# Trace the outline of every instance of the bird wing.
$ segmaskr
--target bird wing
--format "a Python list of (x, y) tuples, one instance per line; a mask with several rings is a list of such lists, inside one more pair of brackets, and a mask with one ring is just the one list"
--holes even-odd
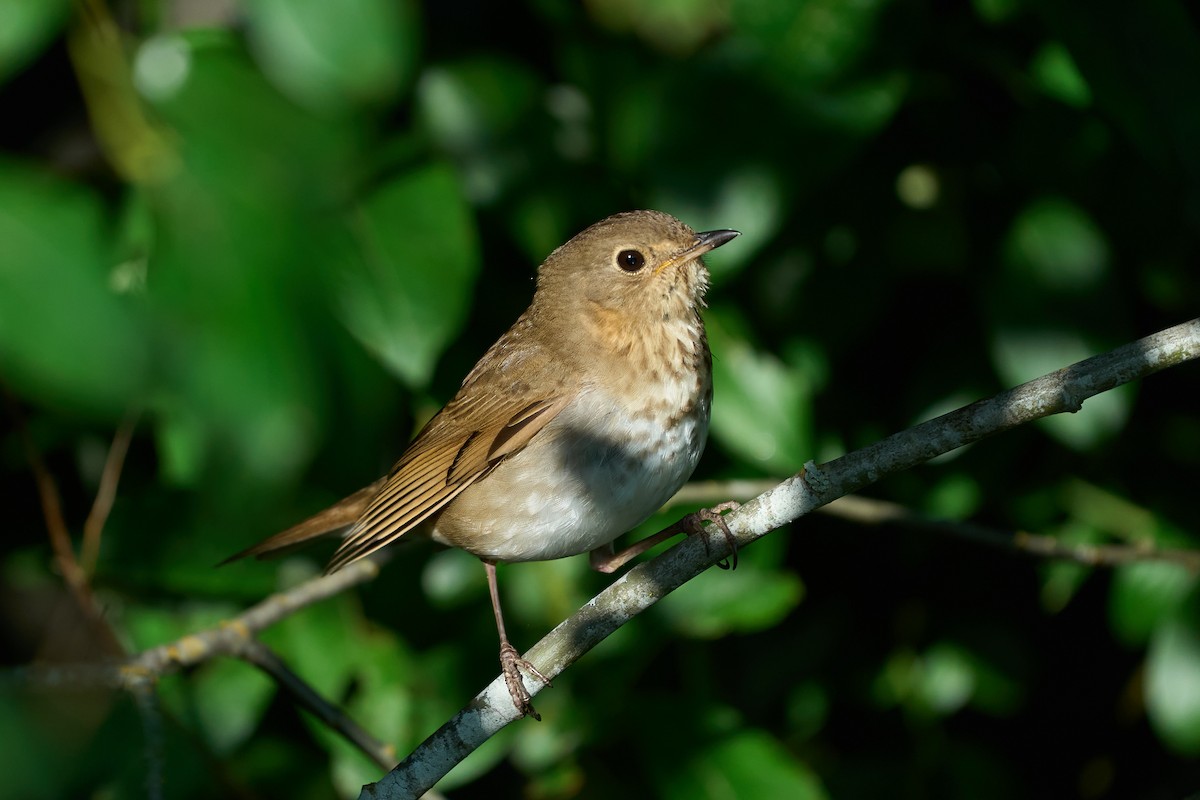
[(221, 566), (246, 557), (262, 558), (280, 554), (320, 537), (351, 525), (361, 516), (371, 501), (385, 485), (387, 478), (382, 478), (295, 525), (225, 559), (217, 566)]
[(567, 406), (573, 395), (567, 394), (532, 400), (527, 393), (511, 394), (475, 392), (460, 394), (428, 423), (401, 457), (378, 492), (355, 523), (330, 562), (327, 572), (332, 572), (391, 543), (442, 508), (468, 487), (485, 476), (506, 458), (518, 452)]

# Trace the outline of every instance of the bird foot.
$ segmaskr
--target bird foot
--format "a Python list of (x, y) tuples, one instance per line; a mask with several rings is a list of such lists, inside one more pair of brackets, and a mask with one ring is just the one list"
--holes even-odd
[(541, 716), (533, 707), (530, 694), (525, 687), (521, 672), (522, 668), (547, 686), (552, 686), (551, 682), (529, 661), (521, 656), (517, 650), (508, 641), (502, 641), (500, 649), (500, 661), (505, 682), (515, 706), (522, 716), (530, 716), (541, 722)]
[(731, 548), (731, 557), (716, 563), (720, 569), (736, 569), (738, 562), (738, 549), (736, 540), (723, 517), (723, 513), (740, 508), (740, 503), (733, 501), (728, 501), (709, 508), (699, 510), (684, 517), (679, 524), (689, 535), (703, 532), (706, 525), (710, 523), (717, 526)]

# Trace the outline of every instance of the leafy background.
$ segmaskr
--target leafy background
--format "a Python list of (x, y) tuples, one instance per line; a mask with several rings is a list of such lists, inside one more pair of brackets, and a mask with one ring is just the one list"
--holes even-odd
[[(1200, 40), (1195, 6), (1169, 0), (1034, 3), (1023, 0), (699, 0), (417, 4), (409, 1), (0, 0), (0, 375), (62, 490), (69, 526), (82, 527), (114, 428), (130, 413), (141, 414), (93, 581), (122, 644), (140, 650), (211, 624), (316, 572), (328, 550), (214, 570), (214, 562), (374, 479), (528, 301), (535, 267), (551, 248), (596, 219), (631, 207), (663, 208), (698, 228), (737, 227), (745, 236), (710, 257), (714, 280), (708, 319), (718, 372), (712, 438), (697, 478), (780, 477), (1007, 386), (1195, 315), (1200, 231)], [(442, 784), (455, 797), (987, 797), (1180, 798), (1200, 788), (1200, 604), (1195, 573), (1161, 562), (1105, 570), (1030, 560), (918, 528), (870, 528), (818, 515), (748, 548), (737, 572), (705, 574), (603, 644), (538, 698), (545, 722), (512, 725)], [(1188, 365), (1088, 402), (1082, 412), (984, 442), (871, 488), (869, 493), (935, 517), (1090, 541), (1197, 547), (1200, 372)], [(303, 676), (404, 754), (496, 674), (495, 639), (481, 568), (464, 554), (412, 548), (369, 587), (303, 611), (265, 636)], [(350, 797), (378, 771), (242, 663), (221, 660), (161, 683), (166, 797)], [(11, 674), (0, 697), (0, 767), (10, 797), (145, 797), (145, 734), (129, 697), (68, 687), (32, 692)], [(9, 664), (96, 658), (55, 572), (14, 413), (0, 421), (4, 643)], [(501, 569), (513, 639), (526, 647), (607, 583), (578, 559)]]

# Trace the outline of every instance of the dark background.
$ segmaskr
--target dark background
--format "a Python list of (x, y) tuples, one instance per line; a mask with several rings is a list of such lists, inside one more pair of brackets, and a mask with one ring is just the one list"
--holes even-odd
[[(713, 431), (697, 479), (779, 478), (937, 414), (1196, 315), (1200, 243), (1200, 39), (1194, 5), (1179, 3), (863, 0), (514, 3), (87, 2), (13, 3), (0, 55), (0, 381), (13, 401), (0, 422), (2, 626), (8, 664), (92, 660), (102, 653), (61, 586), (19, 431), (27, 429), (61, 490), (68, 527), (81, 532), (115, 428), (132, 413), (139, 419), (91, 582), (120, 643), (131, 653), (203, 628), (317, 572), (333, 545), (270, 563), (212, 564), (376, 478), (530, 299), (536, 263), (574, 232), (615, 211), (652, 206), (702, 229), (733, 227), (745, 235), (709, 258), (714, 277), (707, 317), (717, 373)], [(818, 514), (743, 551), (739, 570), (704, 574), (590, 653), (537, 699), (545, 722), (511, 725), (442, 784), (454, 797), (973, 797), (1185, 798), (1200, 790), (1200, 605), (1194, 572), (1157, 561), (1106, 569), (1032, 559), (923, 527), (869, 527)], [(1091, 543), (1196, 547), (1200, 372), (1187, 364), (1088, 401), (1080, 414), (1014, 430), (867, 489), (926, 516)], [(263, 636), (299, 673), (404, 755), (496, 674), (495, 638), (482, 569), (465, 553), (405, 548), (374, 584), (298, 613)], [(350, 797), (379, 770), (300, 712), (252, 667), (222, 659), (160, 683), (165, 797)], [(129, 697), (62, 685), (33, 691), (12, 671), (0, 696), (0, 766), (11, 797), (145, 797), (147, 734)], [(580, 558), (500, 569), (513, 641), (526, 648), (608, 582)], [(679, 508), (650, 520), (643, 533), (679, 517)]]

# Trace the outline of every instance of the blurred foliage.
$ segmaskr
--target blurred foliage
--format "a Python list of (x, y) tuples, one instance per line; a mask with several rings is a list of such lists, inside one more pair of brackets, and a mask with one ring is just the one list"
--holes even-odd
[[(68, 525), (81, 531), (114, 429), (128, 412), (142, 413), (92, 580), (117, 636), (131, 650), (171, 641), (312, 574), (329, 550), (214, 570), (214, 562), (375, 479), (530, 298), (535, 264), (578, 229), (617, 210), (657, 206), (698, 227), (738, 227), (745, 236), (711, 256), (710, 324), (717, 383), (711, 442), (698, 478), (783, 476), (956, 406), (1197, 314), (1200, 249), (1200, 19), (1182, 0), (1076, 2), (863, 0), (601, 0), (522, 3), (276, 0), (0, 0), (0, 379), (61, 488)], [(705, 574), (604, 643), (537, 699), (546, 722), (511, 726), (444, 781), (455, 797), (1180, 797), (1200, 787), (1200, 591), (1195, 573), (1149, 562), (1109, 571), (1023, 559), (932, 533), (871, 529), (817, 516), (748, 549), (737, 572)], [(161, 739), (164, 797), (349, 797), (378, 770), (242, 663), (215, 662), (160, 684), (161, 730), (144, 732), (132, 698), (84, 688), (29, 692), (10, 679), (0, 698), (6, 796), (143, 797), (156, 769), (142, 755)], [(990, 439), (869, 489), (871, 493), (941, 517), (1059, 536), (1066, 542), (1200, 547), (1195, 491), (1200, 470), (1200, 372), (1190, 365), (1089, 401), (1080, 413)], [(415, 549), (394, 560), (375, 584), (296, 614), (263, 637), (306, 679), (404, 754), (496, 674), (495, 637), (481, 568), (468, 555)], [(56, 574), (14, 412), (0, 421), (0, 454), (7, 518), (1, 556), (6, 663), (95, 659)], [(514, 641), (526, 647), (608, 582), (575, 559), (502, 569)]]

